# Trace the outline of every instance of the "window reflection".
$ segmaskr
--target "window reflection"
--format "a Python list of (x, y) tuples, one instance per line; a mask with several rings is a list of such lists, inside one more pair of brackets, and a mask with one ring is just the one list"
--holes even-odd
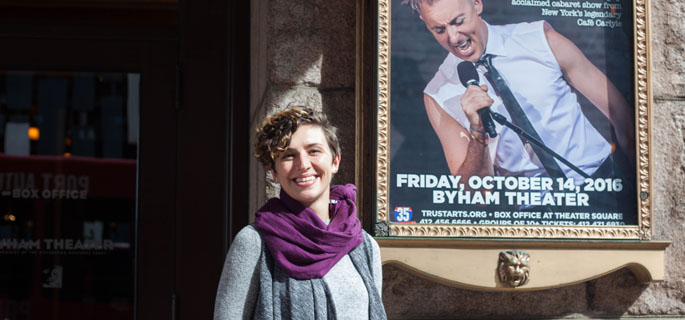
[(138, 141), (140, 74), (130, 73), (0, 71), (0, 262), (0, 319), (133, 319), (136, 183), (136, 165)]

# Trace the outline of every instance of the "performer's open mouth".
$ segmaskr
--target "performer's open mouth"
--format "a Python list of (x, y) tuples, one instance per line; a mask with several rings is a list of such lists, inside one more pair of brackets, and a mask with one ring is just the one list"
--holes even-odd
[(468, 39), (461, 44), (459, 44), (456, 46), (460, 53), (464, 54), (468, 53), (471, 49), (471, 39)]

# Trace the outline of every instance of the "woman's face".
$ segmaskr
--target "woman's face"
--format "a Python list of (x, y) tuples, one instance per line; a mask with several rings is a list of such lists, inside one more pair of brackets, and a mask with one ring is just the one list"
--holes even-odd
[(322, 128), (316, 125), (302, 125), (293, 134), (288, 148), (276, 157), (274, 167), (271, 171), (274, 178), (288, 195), (310, 209), (316, 204), (328, 206), (329, 200), (330, 185), (333, 174), (337, 173), (340, 161), (340, 155), (333, 157)]

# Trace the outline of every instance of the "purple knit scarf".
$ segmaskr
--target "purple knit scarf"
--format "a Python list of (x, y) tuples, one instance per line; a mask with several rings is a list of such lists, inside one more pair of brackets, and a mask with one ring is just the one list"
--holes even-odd
[(272, 197), (256, 214), (255, 227), (258, 229), (278, 267), (291, 277), (299, 280), (319, 278), (323, 277), (340, 259), (363, 241), (361, 225), (356, 215), (356, 189), (353, 184), (335, 186), (331, 188), (330, 195), (331, 203), (329, 208), (332, 219), (327, 226), (311, 209), (305, 207), (281, 190), (280, 199)]

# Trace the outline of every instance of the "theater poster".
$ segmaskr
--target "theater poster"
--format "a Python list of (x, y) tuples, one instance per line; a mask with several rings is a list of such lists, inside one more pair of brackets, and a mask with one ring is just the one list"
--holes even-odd
[[(648, 67), (646, 63), (648, 40), (644, 2), (625, 0), (445, 0), (417, 2), (415, 9), (408, 0), (379, 0), (377, 4), (376, 117), (376, 228), (381, 235), (416, 237), (477, 237), (647, 239), (651, 237), (649, 124)], [(475, 141), (486, 144), (485, 174), (463, 173), (461, 167), (472, 155), (467, 148), (451, 149), (452, 140), (474, 140), (461, 106), (464, 89), (456, 66), (460, 59), (445, 48), (445, 43), (467, 54), (482, 43), (486, 52), (508, 57), (492, 60), (545, 145), (564, 160), (551, 156), (564, 174), (551, 176), (542, 165), (532, 170), (540, 161), (531, 141), (503, 123), (496, 123), (497, 137)], [(593, 72), (569, 75), (573, 63), (591, 62)], [(438, 133), (446, 124), (464, 128), (452, 137)], [(494, 106), (503, 101), (494, 98), (493, 108), (510, 121), (510, 109)], [(479, 84), (490, 84), (479, 64), (473, 64), (479, 74)], [(437, 112), (448, 120), (431, 122), (430, 112)], [(469, 7), (480, 5), (478, 17), (469, 14)], [(560, 35), (550, 40), (549, 29)], [(501, 94), (497, 88), (489, 88), (498, 98)], [(432, 110), (427, 104), (428, 96), (434, 102)], [(562, 98), (542, 98), (556, 95), (566, 95)], [(559, 47), (558, 40), (568, 41)], [(431, 7), (441, 4), (439, 11)]]

